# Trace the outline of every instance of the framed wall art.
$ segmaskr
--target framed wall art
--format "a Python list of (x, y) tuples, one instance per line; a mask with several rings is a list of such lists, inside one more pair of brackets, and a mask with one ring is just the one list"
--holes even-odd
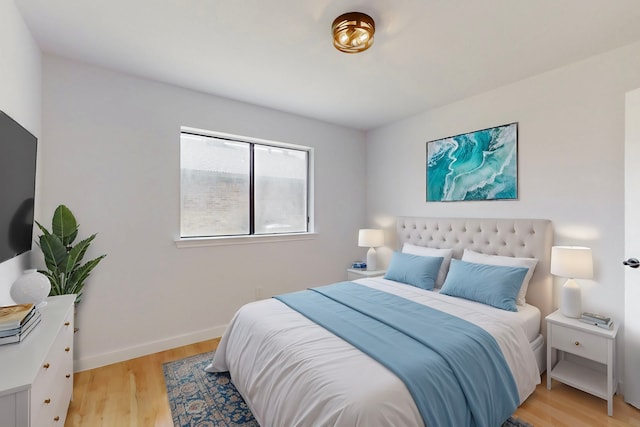
[(426, 168), (427, 182), (426, 201), (460, 201), (518, 199), (517, 166), (517, 151), (518, 123), (503, 125), (427, 142), (427, 164)]

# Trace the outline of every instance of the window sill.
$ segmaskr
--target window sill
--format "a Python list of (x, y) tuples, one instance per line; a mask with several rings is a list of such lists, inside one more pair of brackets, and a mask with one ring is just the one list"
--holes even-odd
[(242, 236), (201, 237), (197, 238), (180, 238), (175, 240), (176, 248), (188, 248), (214, 246), (241, 245), (246, 244), (271, 243), (290, 241), (311, 240), (316, 239), (319, 233), (311, 232), (306, 233), (278, 234)]

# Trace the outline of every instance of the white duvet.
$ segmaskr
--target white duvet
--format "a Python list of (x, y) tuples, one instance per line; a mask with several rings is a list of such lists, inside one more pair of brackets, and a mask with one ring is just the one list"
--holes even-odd
[[(229, 371), (234, 384), (249, 406), (257, 421), (263, 427), (326, 426), (363, 427), (380, 426), (424, 426), (423, 420), (404, 383), (390, 371), (359, 350), (275, 299), (269, 299), (244, 305), (235, 315), (221, 340), (212, 362), (206, 369), (212, 372)], [(533, 392), (540, 379), (537, 363), (523, 329), (507, 312), (482, 304), (443, 295), (380, 278), (356, 280), (356, 283), (398, 295), (465, 319), (483, 328), (496, 339), (512, 372), (517, 385), (521, 403)]]

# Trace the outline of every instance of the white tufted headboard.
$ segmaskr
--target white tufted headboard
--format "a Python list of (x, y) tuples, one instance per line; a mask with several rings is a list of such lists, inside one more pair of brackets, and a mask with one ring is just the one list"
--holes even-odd
[(552, 277), (550, 273), (550, 260), (553, 237), (552, 224), (550, 220), (538, 219), (429, 218), (419, 217), (399, 217), (397, 221), (397, 235), (400, 246), (406, 242), (420, 246), (439, 248), (453, 248), (453, 258), (460, 259), (465, 248), (486, 254), (508, 256), (536, 258), (538, 262), (528, 288), (526, 296), (527, 303), (538, 307), (541, 312), (541, 333), (546, 337), (546, 328), (545, 317), (554, 310), (552, 287)]

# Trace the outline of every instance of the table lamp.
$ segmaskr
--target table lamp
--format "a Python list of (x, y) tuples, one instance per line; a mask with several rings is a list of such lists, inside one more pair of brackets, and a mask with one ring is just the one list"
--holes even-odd
[(375, 247), (381, 247), (384, 243), (384, 235), (383, 230), (377, 229), (359, 229), (358, 246), (361, 247), (369, 247), (366, 258), (367, 270), (377, 270), (376, 254)]
[(586, 247), (570, 246), (552, 246), (551, 261), (550, 273), (556, 276), (568, 278), (562, 288), (562, 295), (560, 307), (560, 311), (565, 317), (578, 318), (582, 315), (581, 300), (581, 291), (579, 286), (574, 279), (591, 279), (593, 276), (593, 266), (591, 249)]

